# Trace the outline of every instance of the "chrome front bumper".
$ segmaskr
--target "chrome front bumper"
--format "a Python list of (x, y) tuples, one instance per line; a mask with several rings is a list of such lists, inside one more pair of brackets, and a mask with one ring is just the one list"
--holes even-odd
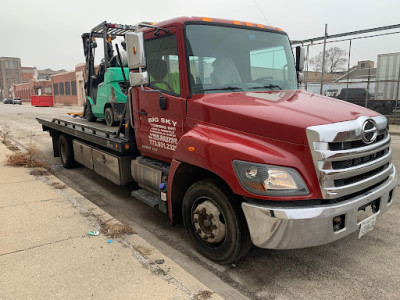
[[(360, 223), (357, 223), (357, 215), (359, 208), (377, 199), (380, 199), (379, 211), (375, 213), (378, 217), (386, 212), (393, 202), (393, 190), (397, 184), (396, 170), (393, 165), (393, 171), (387, 180), (379, 186), (361, 195), (340, 203), (325, 205), (289, 208), (285, 207), (276, 207), (257, 205), (245, 202), (241, 203), (246, 218), (253, 244), (261, 248), (276, 249), (290, 249), (310, 247), (329, 243), (344, 237), (360, 229)], [(345, 223), (344, 228), (334, 232), (333, 221), (334, 217), (345, 215)]]

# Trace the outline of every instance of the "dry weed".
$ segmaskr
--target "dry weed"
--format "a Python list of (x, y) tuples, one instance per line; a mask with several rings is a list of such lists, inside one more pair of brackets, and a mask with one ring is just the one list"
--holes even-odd
[(29, 172), (30, 175), (39, 176), (46, 176), (50, 175), (49, 171), (43, 168), (37, 168)]
[(56, 189), (64, 189), (68, 186), (62, 184), (58, 182), (54, 182), (50, 184), (52, 186)]
[(22, 152), (19, 151), (12, 154), (8, 156), (7, 157), (6, 165), (11, 166), (19, 167), (36, 168), (44, 168), (48, 170), (49, 168), (41, 159), (42, 156), (40, 152), (37, 148), (37, 147), (32, 144), (30, 144), (27, 149), (26, 151)]
[(8, 140), (8, 136), (10, 132), (9, 127), (7, 126), (3, 126), (2, 130), (1, 131), (1, 139), (2, 143), (6, 145), (10, 144), (10, 142)]
[(212, 297), (213, 292), (205, 290), (201, 290), (203, 291), (199, 291), (196, 296), (195, 299), (207, 299), (211, 298), (211, 295)]
[(151, 254), (152, 250), (152, 249), (142, 246), (138, 245), (133, 245), (133, 248), (142, 255), (145, 256), (147, 256)]
[(102, 231), (105, 235), (115, 238), (121, 237), (124, 234), (136, 234), (136, 233), (131, 226), (123, 224), (110, 224), (106, 222), (101, 222), (100, 225), (101, 225)]

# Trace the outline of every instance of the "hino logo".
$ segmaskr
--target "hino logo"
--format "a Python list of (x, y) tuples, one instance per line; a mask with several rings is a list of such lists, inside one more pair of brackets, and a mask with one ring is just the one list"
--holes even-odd
[(361, 133), (362, 140), (367, 144), (369, 144), (373, 143), (376, 139), (378, 131), (377, 128), (376, 123), (372, 120), (369, 119), (364, 122), (362, 126)]

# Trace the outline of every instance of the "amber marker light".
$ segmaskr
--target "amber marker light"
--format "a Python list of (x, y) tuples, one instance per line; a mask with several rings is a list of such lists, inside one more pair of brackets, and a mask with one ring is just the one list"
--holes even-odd
[(128, 150), (130, 148), (128, 144), (125, 144), (124, 148), (126, 149), (124, 150)]
[(115, 148), (116, 149), (118, 149), (118, 145), (116, 143)]
[(125, 124), (125, 128), (128, 128), (128, 124)]
[(243, 24), (239, 21), (232, 21), (233, 24), (237, 25), (241, 25)]
[(193, 152), (195, 151), (195, 148), (191, 146), (192, 147), (188, 147), (188, 151)]
[(276, 27), (276, 30), (279, 31), (283, 31), (283, 29)]
[(245, 25), (249, 27), (253, 27), (253, 24), (249, 22), (245, 22)]
[(203, 21), (208, 22), (212, 22), (212, 19), (207, 17), (203, 17), (202, 20)]
[(263, 28), (265, 27), (261, 24), (257, 24), (255, 25), (259, 28)]

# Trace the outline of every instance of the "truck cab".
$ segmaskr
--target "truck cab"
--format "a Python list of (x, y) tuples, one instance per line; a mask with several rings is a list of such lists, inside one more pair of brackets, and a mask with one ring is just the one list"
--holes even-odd
[[(168, 178), (168, 210), (171, 220), (183, 222), (196, 249), (209, 258), (225, 263), (247, 251), (250, 239), (258, 248), (289, 249), (315, 246), (336, 240), (358, 230), (364, 231), (374, 222), (377, 215), (382, 214), (390, 207), (396, 180), (395, 168), (391, 162), (390, 140), (386, 118), (373, 111), (334, 99), (308, 93), (298, 89), (298, 73), (301, 69), (300, 55), (295, 63), (288, 35), (280, 29), (252, 23), (204, 18), (180, 18), (163, 23), (155, 24), (155, 28), (143, 28), (145, 60), (138, 62), (129, 49), (132, 114), (137, 146), (143, 156), (167, 162), (170, 166)], [(371, 209), (370, 218), (361, 221), (357, 219), (358, 210)]]
[[(361, 237), (372, 229), (377, 217), (382, 215), (393, 205), (393, 191), (397, 184), (396, 170), (391, 161), (390, 137), (386, 118), (378, 113), (347, 102), (309, 93), (298, 88), (299, 73), (302, 68), (302, 50), (297, 48), (295, 61), (288, 35), (279, 28), (241, 21), (192, 17), (183, 17), (154, 24), (141, 23), (125, 35), (129, 76), (129, 85), (125, 118), (117, 133), (66, 120), (39, 121), (52, 135), (55, 156), (60, 156), (64, 166), (70, 167), (74, 159), (117, 184), (123, 184), (131, 180), (137, 182), (139, 189), (132, 191), (133, 196), (167, 214), (172, 223), (183, 223), (196, 250), (208, 258), (222, 264), (232, 263), (247, 253), (252, 244), (262, 248), (275, 249), (292, 249), (316, 246), (335, 241), (357, 231)], [(359, 211), (368, 211), (360, 217)]]

